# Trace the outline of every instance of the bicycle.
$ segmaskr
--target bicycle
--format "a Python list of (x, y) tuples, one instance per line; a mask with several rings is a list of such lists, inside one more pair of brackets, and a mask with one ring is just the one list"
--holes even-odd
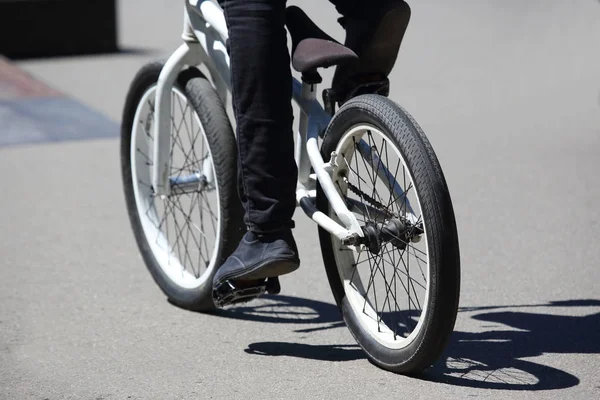
[[(364, 83), (336, 111), (336, 95), (330, 88), (323, 91), (324, 108), (316, 98), (317, 86), (322, 80), (317, 69), (357, 60), (355, 53), (329, 38), (297, 7), (288, 7), (288, 26), (294, 45), (291, 65), (302, 74), (302, 81), (293, 80), (293, 99), (301, 109), (295, 156), (298, 167), (297, 204), (317, 224), (323, 259), (332, 293), (349, 330), (372, 362), (383, 368), (400, 373), (416, 373), (430, 366), (440, 356), (455, 325), (460, 285), (460, 264), (456, 223), (447, 184), (432, 147), (418, 124), (405, 110), (387, 98), (389, 87), (387, 79)], [(230, 100), (227, 30), (222, 9), (208, 0), (185, 0), (183, 43), (166, 61), (147, 64), (135, 76), (126, 98), (121, 131), (121, 162), (125, 196), (132, 229), (145, 264), (160, 288), (173, 303), (185, 308), (205, 311), (256, 298), (266, 292), (279, 293), (279, 279), (271, 278), (248, 288), (230, 286), (213, 291), (212, 280), (217, 269), (234, 249), (244, 232), (243, 212), (235, 184), (237, 173), (235, 136), (225, 106)]]

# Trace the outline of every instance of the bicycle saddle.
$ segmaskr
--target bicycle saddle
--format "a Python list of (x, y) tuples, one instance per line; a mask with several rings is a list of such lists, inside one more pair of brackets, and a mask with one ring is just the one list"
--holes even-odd
[(315, 72), (317, 68), (326, 68), (332, 66), (350, 63), (358, 61), (358, 56), (350, 49), (344, 46), (328, 35), (323, 31), (297, 6), (291, 6), (286, 9), (286, 25), (291, 36), (292, 40), (292, 65), (295, 70), (304, 74)]

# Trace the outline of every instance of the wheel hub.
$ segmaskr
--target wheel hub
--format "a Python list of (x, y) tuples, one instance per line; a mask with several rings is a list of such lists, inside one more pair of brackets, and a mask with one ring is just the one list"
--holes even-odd
[(363, 239), (364, 243), (367, 247), (371, 253), (375, 254), (379, 253), (381, 249), (380, 232), (379, 228), (372, 222), (368, 222), (362, 229), (364, 234)]
[(397, 218), (392, 218), (386, 225), (382, 227), (381, 231), (381, 235), (384, 241), (393, 243), (392, 244), (396, 247), (402, 250), (405, 249), (407, 244), (410, 240), (409, 234), (411, 230), (411, 227)]
[(380, 227), (376, 224), (372, 222), (368, 222), (365, 226), (362, 227), (364, 236), (361, 239), (362, 244), (366, 246), (372, 254), (378, 254), (381, 250), (382, 245), (389, 242), (390, 243), (401, 250), (404, 250), (413, 237), (413, 233), (417, 235), (422, 233), (417, 226), (413, 226), (408, 223), (404, 222), (397, 218), (393, 218)]

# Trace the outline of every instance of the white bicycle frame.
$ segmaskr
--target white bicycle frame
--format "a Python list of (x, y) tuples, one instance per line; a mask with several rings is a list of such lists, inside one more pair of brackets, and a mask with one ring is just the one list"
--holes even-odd
[[(156, 94), (156, 122), (154, 126), (154, 146), (153, 183), (157, 196), (168, 196), (173, 184), (190, 184), (198, 174), (183, 178), (186, 182), (174, 182), (175, 178), (169, 177), (170, 165), (171, 136), (170, 131), (171, 91), (179, 73), (185, 65), (204, 65), (209, 72), (214, 86), (221, 100), (226, 104), (231, 97), (230, 70), (230, 62), (226, 47), (228, 33), (223, 11), (219, 6), (209, 0), (185, 0), (183, 43), (167, 60), (158, 79)], [(295, 158), (298, 168), (298, 179), (296, 195), (297, 201), (308, 215), (320, 226), (338, 238), (345, 244), (355, 244), (363, 233), (356, 217), (347, 207), (344, 201), (335, 188), (332, 177), (339, 179), (338, 173), (340, 169), (337, 153), (333, 152), (329, 161), (325, 162), (321, 156), (318, 144), (318, 135), (325, 130), (331, 118), (324, 110), (316, 99), (316, 85), (298, 81), (293, 79), (293, 99), (298, 105), (301, 111), (296, 143)], [(312, 202), (316, 196), (316, 180), (318, 180), (334, 211), (342, 225), (316, 209)], [(400, 195), (404, 192), (394, 179), (390, 181), (390, 173), (383, 165), (377, 168), (377, 174), (391, 184), (396, 195)], [(375, 156), (368, 145), (362, 141), (358, 151), (370, 159)], [(315, 173), (310, 173), (311, 165)]]

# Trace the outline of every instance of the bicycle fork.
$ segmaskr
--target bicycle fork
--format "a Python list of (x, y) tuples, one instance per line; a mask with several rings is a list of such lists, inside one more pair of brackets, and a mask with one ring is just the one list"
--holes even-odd
[[(223, 14), (216, 5), (209, 1), (203, 1), (199, 4), (187, 5), (184, 14), (184, 27), (182, 35), (183, 43), (167, 60), (158, 78), (155, 100), (155, 114), (156, 122), (154, 126), (153, 172), (152, 181), (155, 195), (166, 197), (174, 190), (181, 192), (197, 190), (198, 185), (214, 185), (213, 173), (210, 159), (205, 160), (202, 170), (188, 176), (179, 177), (170, 177), (171, 134), (170, 136), (172, 102), (171, 91), (182, 68), (186, 65), (205, 65), (209, 71), (213, 82), (223, 103), (227, 102), (227, 93), (230, 92), (229, 59), (226, 49), (227, 28)], [(207, 23), (203, 16), (209, 16), (211, 23)], [(197, 6), (200, 13), (194, 11)]]

